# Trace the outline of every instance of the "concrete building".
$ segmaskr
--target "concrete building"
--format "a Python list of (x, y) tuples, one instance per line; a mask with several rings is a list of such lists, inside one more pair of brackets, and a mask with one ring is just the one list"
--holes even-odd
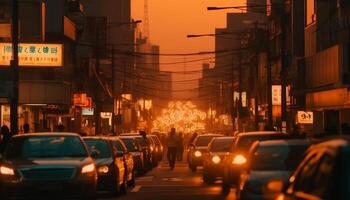
[[(75, 22), (71, 20), (68, 16), (72, 10), (67, 9), (70, 5), (70, 1), (46, 1), (35, 0), (30, 2), (19, 2), (19, 19), (20, 23), (19, 52), (19, 61), (20, 65), (19, 76), (19, 129), (21, 132), (23, 124), (29, 124), (31, 131), (55, 130), (59, 124), (63, 124), (67, 130), (75, 130), (74, 118), (71, 114), (72, 104), (72, 95), (76, 85), (75, 80), (76, 71), (75, 48)], [(11, 17), (11, 1), (0, 0), (0, 41), (5, 42), (11, 42), (11, 36), (7, 33), (10, 29)], [(5, 67), (1, 69), (0, 81), (3, 88), (1, 97), (7, 98), (11, 97), (11, 93), (9, 89), (10, 78), (8, 68)], [(4, 101), (1, 106), (1, 124), (9, 125), (9, 109), (8, 102)], [(5, 51), (6, 43), (1, 43), (4, 51), (0, 51), (1, 63), (7, 65), (6, 57), (12, 53), (11, 43), (9, 45), (8, 51)], [(77, 14), (82, 10), (76, 10)]]

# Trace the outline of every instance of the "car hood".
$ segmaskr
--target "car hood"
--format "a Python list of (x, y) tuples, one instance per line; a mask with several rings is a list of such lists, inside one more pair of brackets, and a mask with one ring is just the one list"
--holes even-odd
[(92, 159), (88, 157), (84, 157), (82, 158), (70, 158), (50, 159), (41, 159), (21, 160), (16, 160), (6, 161), (4, 162), (10, 165), (11, 165), (16, 168), (38, 167), (44, 167), (42, 166), (49, 167), (79, 167), (88, 163), (92, 163)]
[(113, 163), (113, 159), (111, 158), (102, 158), (98, 159), (95, 159), (94, 161), (96, 165), (96, 166), (109, 165), (112, 163)]
[(291, 173), (291, 171), (283, 170), (279, 171), (250, 171), (247, 181), (261, 182), (259, 183), (263, 184), (267, 183), (270, 180), (282, 180), (286, 183)]

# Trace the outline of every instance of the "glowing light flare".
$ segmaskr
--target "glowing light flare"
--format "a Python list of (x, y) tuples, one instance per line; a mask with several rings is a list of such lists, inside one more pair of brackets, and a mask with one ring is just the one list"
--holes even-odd
[(176, 101), (178, 102), (170, 102), (167, 109), (162, 109), (162, 116), (158, 117), (153, 123), (153, 127), (154, 131), (168, 132), (172, 127), (176, 128), (178, 132), (183, 132), (187, 133), (205, 129), (205, 120), (207, 116), (205, 112), (198, 110), (194, 104), (190, 101), (184, 102)]

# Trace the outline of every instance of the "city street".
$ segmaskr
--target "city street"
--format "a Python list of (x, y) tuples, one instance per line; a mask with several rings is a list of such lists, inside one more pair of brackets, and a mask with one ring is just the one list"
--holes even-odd
[(144, 176), (137, 179), (136, 186), (130, 190), (127, 195), (114, 198), (100, 198), (106, 200), (116, 199), (125, 200), (142, 200), (146, 199), (159, 200), (184, 200), (188, 199), (193, 200), (231, 200), (235, 199), (232, 192), (227, 196), (222, 195), (221, 190), (221, 186), (219, 182), (213, 185), (205, 185), (203, 182), (201, 168), (196, 173), (192, 173), (188, 168), (185, 162), (178, 164), (172, 172), (164, 161), (159, 166)]

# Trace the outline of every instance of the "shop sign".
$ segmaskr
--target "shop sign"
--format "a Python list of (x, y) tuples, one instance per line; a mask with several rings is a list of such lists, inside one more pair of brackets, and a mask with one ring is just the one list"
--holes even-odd
[(108, 119), (112, 117), (112, 112), (102, 112), (100, 113), (101, 117), (101, 118)]
[[(282, 98), (282, 86), (280, 85), (272, 85), (272, 105), (281, 106)], [(291, 101), (290, 100), (290, 86), (287, 86), (286, 89), (286, 94), (287, 100), (286, 98), (287, 104), (288, 105), (290, 105)]]
[(93, 116), (94, 114), (94, 108), (82, 108), (82, 115), (85, 116)]
[[(18, 47), (19, 61), (19, 66), (45, 67), (59, 67), (63, 66), (63, 44), (57, 44), (35, 43), (20, 43)], [(0, 66), (9, 66), (12, 58), (12, 43), (0, 43)]]
[(73, 104), (74, 106), (87, 107), (92, 107), (92, 98), (87, 96), (87, 94), (85, 93), (75, 93), (73, 96)]
[(313, 112), (302, 111), (298, 111), (297, 114), (297, 123), (302, 124), (313, 124)]

